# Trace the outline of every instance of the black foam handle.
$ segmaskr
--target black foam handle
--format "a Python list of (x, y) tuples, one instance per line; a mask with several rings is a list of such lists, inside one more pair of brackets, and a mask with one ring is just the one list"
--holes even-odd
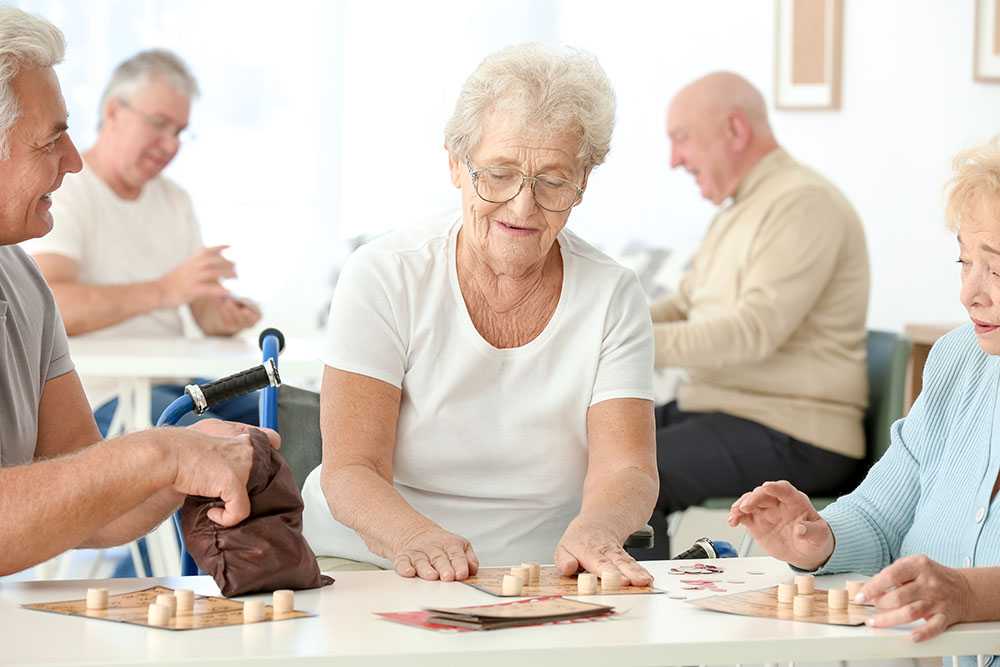
[[(208, 408), (227, 400), (241, 396), (266, 387), (270, 386), (270, 379), (264, 365), (260, 365), (200, 386)], [(278, 380), (275, 368), (275, 379)]]
[(285, 339), (281, 331), (275, 328), (267, 328), (260, 333), (259, 338), (259, 346), (262, 350), (265, 337), (272, 335), (277, 337), (278, 341), (278, 349), (279, 353), (285, 348)]

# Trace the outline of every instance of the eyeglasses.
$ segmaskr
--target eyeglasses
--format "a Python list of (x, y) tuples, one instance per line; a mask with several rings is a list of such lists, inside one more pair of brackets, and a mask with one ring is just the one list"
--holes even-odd
[(475, 170), (468, 157), (466, 163), (477, 195), (485, 201), (498, 204), (506, 203), (519, 195), (526, 182), (530, 182), (530, 187), (535, 201), (540, 208), (552, 212), (565, 212), (579, 202), (584, 190), (572, 183), (563, 179), (546, 175), (528, 176), (511, 167), (483, 167)]
[(121, 105), (138, 115), (145, 123), (149, 127), (157, 133), (164, 137), (175, 138), (179, 141), (190, 141), (194, 139), (194, 135), (185, 127), (179, 126), (162, 116), (145, 112), (133, 106), (126, 99), (118, 98)]

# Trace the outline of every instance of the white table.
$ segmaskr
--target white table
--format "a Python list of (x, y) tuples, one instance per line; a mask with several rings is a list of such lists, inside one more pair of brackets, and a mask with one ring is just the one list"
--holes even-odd
[[(287, 665), (293, 657), (306, 664), (410, 667), (570, 665), (577, 667), (690, 664), (727, 664), (800, 660), (875, 659), (985, 653), (1000, 650), (1000, 623), (959, 625), (931, 642), (912, 644), (907, 629), (874, 630), (752, 618), (709, 612), (661, 595), (590, 597), (628, 611), (618, 618), (596, 622), (469, 633), (442, 633), (390, 623), (374, 616), (372, 612), (413, 610), (428, 606), (452, 606), (488, 603), (500, 600), (461, 584), (405, 580), (390, 572), (336, 572), (336, 583), (326, 589), (296, 593), (296, 608), (320, 614), (314, 618), (197, 631), (175, 632), (19, 609), (21, 603), (81, 598), (89, 585), (109, 586), (112, 593), (134, 590), (158, 583), (173, 587), (189, 587), (204, 595), (219, 593), (209, 577), (61, 582), (0, 583), (0, 631), (6, 639), (0, 649), (0, 662), (33, 665), (184, 665), (224, 663)], [(727, 577), (743, 578), (754, 587), (770, 586), (789, 575), (786, 565), (765, 557), (723, 561)], [(680, 577), (668, 575), (669, 561), (649, 564), (659, 587), (676, 588)], [(768, 574), (755, 577), (740, 574), (744, 570), (763, 570)], [(817, 583), (823, 588), (841, 576)]]
[[(217, 379), (262, 363), (262, 355), (256, 341), (240, 337), (174, 338), (115, 338), (82, 336), (70, 338), (70, 353), (80, 378), (112, 378), (119, 382), (117, 411), (109, 429), (110, 436), (152, 427), (150, 412), (152, 385), (177, 378), (205, 377)], [(286, 345), (279, 358), (279, 373), (283, 381), (291, 380), (299, 385), (313, 382), (321, 376), (322, 366), (319, 353), (321, 341), (318, 337), (286, 336)], [(148, 538), (152, 570), (155, 575), (180, 574), (179, 542), (169, 520), (153, 531)], [(136, 571), (145, 574), (137, 545), (133, 543), (130, 547)]]

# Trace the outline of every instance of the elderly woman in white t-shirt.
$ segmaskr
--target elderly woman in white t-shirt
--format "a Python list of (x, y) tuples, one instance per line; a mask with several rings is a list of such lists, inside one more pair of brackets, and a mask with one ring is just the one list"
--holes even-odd
[(652, 579), (622, 548), (624, 539), (648, 520), (657, 495), (651, 377), (653, 351), (648, 306), (635, 276), (566, 229), (568, 218), (583, 196), (591, 170), (607, 155), (614, 119), (614, 95), (606, 75), (594, 58), (579, 52), (523, 44), (489, 56), (467, 80), (445, 132), (452, 184), (461, 191), (461, 212), (432, 224), (388, 235), (359, 249), (344, 267), (332, 305), (322, 390), (323, 463), (305, 482), (305, 532), (317, 555), (338, 558), (323, 562), (325, 569), (357, 567), (357, 562), (393, 568), (402, 576), (449, 581), (465, 579), (483, 565), (553, 562), (566, 574), (615, 568), (637, 586)]

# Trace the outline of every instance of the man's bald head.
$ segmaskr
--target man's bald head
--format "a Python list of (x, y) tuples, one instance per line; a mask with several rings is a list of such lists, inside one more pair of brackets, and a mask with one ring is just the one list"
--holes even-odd
[(671, 143), (671, 167), (683, 166), (694, 175), (704, 196), (717, 204), (732, 196), (746, 173), (765, 155), (778, 146), (768, 123), (766, 104), (760, 92), (742, 76), (731, 72), (715, 72), (694, 81), (676, 94), (668, 109), (667, 130)]

